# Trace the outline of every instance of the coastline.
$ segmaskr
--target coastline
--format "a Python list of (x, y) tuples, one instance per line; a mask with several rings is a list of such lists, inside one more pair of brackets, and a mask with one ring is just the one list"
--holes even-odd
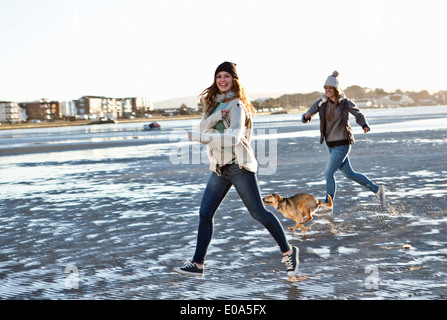
[[(0, 125), (0, 130), (26, 129), (43, 128), (65, 127), (70, 126), (83, 126), (92, 124), (90, 120), (82, 120), (70, 121), (58, 120), (54, 122), (34, 123), (10, 124), (4, 124)], [(181, 116), (159, 116), (151, 118), (139, 119), (121, 119), (116, 122), (118, 123), (138, 123), (160, 121), (182, 120), (195, 119), (201, 118), (201, 115), (183, 115)]]
[[(41, 128), (68, 127), (66, 126), (79, 126), (92, 125), (92, 122), (89, 120), (82, 120), (70, 121), (58, 120), (54, 122), (32, 123), (10, 124), (0, 124), (0, 130), (28, 129)], [(163, 116), (157, 116), (150, 118), (123, 119), (119, 119), (116, 123), (118, 124), (127, 123), (148, 123), (156, 121), (165, 121), (184, 120), (201, 119), (203, 115), (199, 114), (195, 114), (193, 115), (185, 115)], [(292, 114), (296, 113), (296, 114), (306, 111), (305, 107), (300, 109), (293, 109), (288, 111), (287, 113)], [(268, 115), (275, 114), (275, 112), (263, 112), (261, 113), (257, 113), (256, 116), (264, 116)]]

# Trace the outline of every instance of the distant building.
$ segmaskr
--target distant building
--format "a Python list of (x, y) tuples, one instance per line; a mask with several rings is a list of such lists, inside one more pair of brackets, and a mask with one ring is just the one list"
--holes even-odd
[(77, 111), (76, 104), (74, 101), (63, 101), (61, 102), (62, 116), (65, 117), (73, 117), (77, 115)]
[(373, 108), (377, 107), (377, 105), (373, 103), (370, 99), (353, 99), (353, 101), (356, 105), (358, 107), (362, 109), (363, 108)]
[(26, 115), (25, 110), (20, 107), (18, 103), (14, 102), (2, 101), (0, 101), (0, 122), (9, 122), (14, 123), (21, 122), (26, 120)]
[(131, 116), (142, 116), (153, 109), (153, 103), (148, 99), (140, 97), (120, 98), (112, 98), (100, 96), (84, 96), (79, 99), (74, 101), (78, 116), (92, 119), (103, 117), (114, 119)]
[(413, 105), (416, 102), (408, 96), (403, 94), (392, 94), (394, 95), (389, 95), (379, 98), (375, 99), (374, 103), (379, 107), (383, 107), (398, 106), (396, 107)]
[(128, 98), (121, 98), (122, 103), (123, 115), (124, 116), (133, 115), (139, 117), (144, 117), (148, 112), (153, 111), (154, 107), (153, 102), (147, 98), (141, 97), (132, 97)]
[(84, 96), (77, 100), (74, 100), (77, 111), (79, 117), (84, 117), (87, 119), (96, 119), (100, 117), (104, 117), (113, 119), (117, 119), (121, 114), (121, 102), (117, 102), (116, 99), (99, 96)]
[(127, 117), (136, 115), (135, 114), (133, 104), (133, 99), (131, 98), (123, 98), (121, 99), (120, 100), (121, 104), (121, 108), (122, 112), (121, 113), (122, 117)]
[(53, 121), (62, 119), (62, 115), (61, 102), (57, 101), (50, 101), (46, 99), (43, 99), (39, 101), (29, 102), (25, 102), (19, 103), (19, 106), (26, 110), (26, 114), (29, 120)]
[(52, 121), (64, 119), (76, 120), (74, 118), (89, 119), (97, 119), (101, 117), (116, 119), (123, 117), (131, 117), (129, 116), (143, 117), (155, 108), (152, 101), (143, 97), (113, 98), (100, 96), (84, 96), (77, 100), (67, 101), (51, 101), (47, 99), (43, 99), (36, 101), (16, 103), (17, 102), (0, 101), (0, 121), (7, 122), (5, 121), (18, 122), (29, 120)]

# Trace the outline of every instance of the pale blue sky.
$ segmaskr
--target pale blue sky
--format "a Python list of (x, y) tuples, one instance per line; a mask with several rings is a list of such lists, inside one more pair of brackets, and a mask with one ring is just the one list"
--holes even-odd
[(83, 95), (130, 96), (146, 96), (156, 101), (185, 96), (197, 95), (212, 82), (214, 71), (218, 64), (226, 60), (237, 62), (240, 79), (250, 93), (278, 92), (283, 93), (299, 93), (321, 90), (326, 77), (336, 69), (340, 72), (340, 81), (343, 88), (355, 84), (372, 88), (422, 90), (447, 90), (446, 71), (447, 47), (445, 43), (447, 0), (406, 1), (400, 0), (369, 1), (343, 0), (334, 1), (260, 0), (155, 0), (0, 0), (0, 100), (24, 101), (42, 98), (59, 99), (76, 99)]

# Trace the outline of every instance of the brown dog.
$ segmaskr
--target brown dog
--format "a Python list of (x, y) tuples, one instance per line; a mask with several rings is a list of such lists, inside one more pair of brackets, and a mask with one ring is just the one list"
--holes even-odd
[(286, 218), (292, 219), (297, 223), (294, 227), (290, 227), (289, 230), (295, 231), (299, 227), (300, 227), (304, 235), (309, 228), (305, 228), (303, 224), (313, 219), (312, 215), (316, 212), (319, 207), (322, 206), (332, 209), (333, 207), (333, 202), (331, 196), (328, 194), (328, 203), (321, 202), (313, 195), (306, 193), (302, 193), (289, 198), (283, 198), (277, 194), (270, 194), (263, 199), (264, 204), (273, 206)]

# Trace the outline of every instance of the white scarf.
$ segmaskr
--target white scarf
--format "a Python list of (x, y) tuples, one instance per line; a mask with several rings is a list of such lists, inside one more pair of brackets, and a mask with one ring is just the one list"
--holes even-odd
[(216, 94), (214, 101), (216, 105), (217, 104), (228, 100), (235, 98), (236, 94), (235, 92), (231, 91), (230, 92), (223, 94)]
[[(323, 103), (327, 102), (330, 99), (328, 99), (326, 94), (323, 94), (321, 98), (321, 100), (319, 104), (318, 105), (319, 109), (321, 107)], [(341, 103), (342, 100), (346, 98), (343, 92), (341, 94), (338, 102)]]

